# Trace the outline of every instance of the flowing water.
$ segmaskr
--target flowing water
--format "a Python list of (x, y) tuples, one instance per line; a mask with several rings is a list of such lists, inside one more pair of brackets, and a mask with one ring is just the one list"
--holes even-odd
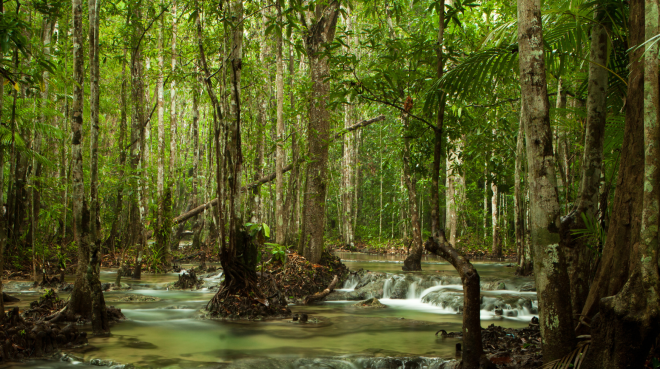
[[(204, 288), (194, 291), (168, 290), (167, 285), (177, 279), (177, 273), (154, 275), (144, 274), (141, 281), (122, 280), (131, 285), (132, 291), (111, 291), (105, 293), (107, 303), (121, 308), (128, 320), (113, 326), (111, 337), (90, 338), (88, 346), (69, 352), (88, 363), (93, 358), (153, 367), (184, 368), (217, 367), (228, 362), (237, 367), (318, 367), (313, 359), (322, 358), (327, 362), (349, 363), (329, 367), (366, 367), (363, 361), (395, 357), (438, 357), (451, 360), (458, 339), (435, 337), (437, 330), (460, 331), (463, 316), (457, 313), (462, 307), (462, 287), (456, 273), (448, 263), (432, 258), (426, 259), (422, 265), (425, 271), (417, 273), (403, 273), (401, 257), (352, 254), (338, 254), (353, 272), (361, 269), (375, 272), (351, 276), (326, 302), (311, 306), (291, 305), (292, 313), (307, 313), (311, 321), (305, 324), (284, 320), (253, 322), (231, 322), (202, 320), (198, 318), (200, 309), (212, 298), (214, 292)], [(532, 280), (513, 276), (514, 268), (507, 267), (506, 263), (474, 262), (482, 278), (482, 289), (492, 289), (482, 293), (482, 326), (493, 324), (509, 327), (525, 327), (536, 311), (535, 292), (518, 292), (519, 287)], [(15, 365), (9, 368), (51, 368), (70, 367), (70, 363), (33, 361)], [(387, 309), (361, 309), (351, 306), (364, 297), (378, 297)], [(160, 301), (142, 302), (113, 302), (128, 294), (138, 294), (157, 297)], [(23, 300), (19, 306), (25, 306), (39, 295), (34, 292), (13, 293)], [(114, 270), (102, 270), (102, 282), (113, 282), (116, 275)], [(205, 285), (218, 285), (220, 278), (220, 272), (206, 280)], [(498, 285), (499, 289), (483, 287), (489, 283)], [(289, 365), (295, 360), (306, 365)]]

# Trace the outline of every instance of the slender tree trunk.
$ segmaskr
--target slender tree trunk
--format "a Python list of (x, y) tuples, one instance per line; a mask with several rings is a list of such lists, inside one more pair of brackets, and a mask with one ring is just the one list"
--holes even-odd
[(586, 227), (582, 217), (584, 216), (596, 222), (598, 209), (600, 180), (602, 169), (603, 149), (607, 109), (608, 71), (603, 66), (607, 64), (608, 56), (608, 38), (609, 22), (603, 10), (596, 10), (596, 21), (591, 31), (591, 45), (588, 86), (587, 105), (587, 116), (584, 151), (582, 160), (580, 189), (576, 209), (563, 219), (562, 226), (563, 243), (566, 247), (568, 270), (571, 286), (571, 299), (574, 315), (579, 315), (584, 307), (589, 289), (589, 281), (591, 274), (591, 261), (595, 256), (584, 239), (573, 239), (571, 233), (572, 229), (582, 229)]
[(169, 267), (169, 242), (168, 238), (169, 231), (169, 227), (165, 218), (165, 212), (167, 214), (164, 190), (165, 174), (165, 137), (164, 106), (164, 59), (163, 55), (164, 51), (163, 35), (164, 31), (164, 24), (163, 17), (161, 17), (158, 38), (158, 55), (157, 104), (158, 134), (157, 175), (157, 195), (158, 199), (157, 220), (157, 246), (162, 252), (163, 258), (162, 260), (166, 267)]
[(133, 113), (131, 157), (132, 155), (131, 165), (138, 179), (134, 181), (134, 186), (137, 190), (136, 194), (137, 200), (133, 200), (132, 223), (135, 228), (133, 240), (137, 242), (137, 248), (133, 278), (140, 279), (141, 273), (143, 252), (146, 242), (145, 226), (147, 205), (146, 190), (146, 167), (145, 158), (146, 144), (145, 129), (146, 121), (144, 112), (145, 102), (145, 95), (143, 79), (143, 59), (141, 45), (143, 29), (142, 20), (142, 2), (139, 0), (131, 5), (132, 9), (129, 13), (133, 32), (132, 37), (131, 69), (132, 87)]
[[(289, 178), (289, 183), (287, 195), (284, 207), (284, 213), (286, 217), (286, 231), (285, 244), (290, 245), (294, 244), (294, 235), (298, 232), (295, 227), (296, 221), (296, 213), (299, 183), (299, 173), (298, 152), (299, 150), (297, 132), (300, 127), (300, 115), (297, 115), (297, 121), (292, 130), (291, 139), (292, 143), (291, 145), (293, 168)], [(289, 78), (290, 106), (292, 110), (295, 106), (294, 92), (293, 83), (295, 75), (294, 66), (294, 59), (293, 46), (289, 45)]]
[[(498, 210), (498, 187), (493, 179), (491, 183), (491, 187), (492, 195), (491, 199), (492, 239), (492, 247), (491, 249), (493, 256), (498, 257), (502, 256), (502, 246), (500, 238), (500, 232), (498, 220), (499, 215)], [(496, 174), (491, 173), (494, 179)]]
[(329, 113), (326, 108), (326, 102), (330, 87), (328, 79), (329, 73), (328, 58), (324, 55), (327, 46), (334, 38), (340, 8), (338, 0), (331, 0), (327, 5), (317, 4), (315, 14), (319, 16), (308, 28), (309, 32), (304, 40), (309, 60), (312, 85), (310, 109), (310, 118), (308, 126), (308, 154), (309, 162), (306, 169), (306, 186), (303, 213), (303, 224), (301, 238), (301, 247), (304, 257), (309, 261), (316, 264), (320, 261), (323, 249), (323, 240), (325, 212), (326, 185), (330, 120)]
[[(438, 102), (436, 121), (436, 127), (434, 127), (434, 144), (431, 187), (431, 232), (433, 237), (437, 237), (442, 228), (440, 222), (440, 191), (439, 186), (440, 172), (440, 168), (443, 157), (443, 152), (442, 145), (444, 125), (444, 118), (446, 99), (443, 93)], [(445, 0), (442, 0), (441, 11), (438, 11), (438, 29), (436, 53), (436, 75), (439, 81), (443, 77), (444, 67), (443, 49), (445, 25), (445, 21), (444, 6)]]
[(571, 351), (575, 345), (575, 336), (570, 301), (570, 286), (566, 269), (563, 251), (559, 244), (560, 240), (559, 227), (559, 209), (549, 116), (549, 104), (548, 100), (541, 20), (540, 0), (518, 0), (518, 33), (520, 60), (520, 77), (522, 102), (525, 113), (525, 131), (527, 135), (527, 154), (529, 166), (529, 184), (531, 191), (531, 226), (536, 286), (538, 292), (541, 332), (543, 339), (543, 360), (547, 362), (560, 358)]
[[(177, 154), (176, 144), (177, 128), (176, 81), (176, 80), (173, 76), (170, 85), (170, 152), (169, 175), (169, 186), (174, 187), (174, 177)], [(175, 75), (177, 67), (177, 40), (178, 30), (177, 7), (177, 0), (173, 0), (171, 5), (172, 21), (171, 61), (171, 73)]]
[(422, 241), (421, 227), (417, 205), (416, 179), (412, 171), (411, 162), (410, 139), (407, 135), (408, 123), (408, 117), (405, 112), (402, 117), (406, 133), (405, 133), (403, 148), (403, 162), (404, 178), (408, 193), (408, 206), (410, 219), (412, 238), (412, 249), (408, 256), (404, 261), (403, 271), (421, 271)]
[(524, 276), (530, 275), (533, 271), (533, 267), (531, 257), (527, 251), (525, 239), (525, 224), (524, 220), (525, 216), (522, 191), (524, 187), (523, 180), (524, 141), (525, 137), (524, 124), (525, 120), (524, 115), (524, 110), (521, 109), (516, 149), (514, 180), (514, 214), (517, 260), (518, 268), (516, 274)]
[(446, 242), (444, 231), (440, 231), (437, 238), (431, 238), (426, 242), (425, 247), (428, 251), (441, 257), (450, 262), (460, 275), (462, 282), (464, 293), (463, 324), (462, 328), (463, 336), (463, 350), (461, 368), (466, 369), (491, 368), (493, 364), (484, 355), (482, 342), (480, 318), (481, 295), (480, 294), (480, 278), (478, 273), (471, 263), (454, 249), (452, 245)]
[[(285, 130), (283, 110), (284, 110), (284, 81), (283, 76), (284, 72), (283, 63), (283, 49), (282, 32), (275, 32), (276, 36), (276, 59), (277, 69), (276, 73), (277, 105), (277, 129), (276, 172), (276, 198), (275, 202), (276, 220), (276, 243), (280, 244), (284, 244), (285, 240), (284, 205), (284, 185), (283, 170), (285, 159), (285, 152), (284, 148)], [(277, 17), (277, 21), (280, 26), (282, 25), (282, 0), (276, 0)]]

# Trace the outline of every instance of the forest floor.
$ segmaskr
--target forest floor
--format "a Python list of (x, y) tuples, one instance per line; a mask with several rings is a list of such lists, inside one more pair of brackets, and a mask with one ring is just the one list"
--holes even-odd
[(64, 348), (73, 348), (87, 343), (87, 332), (79, 332), (74, 321), (62, 326), (47, 319), (57, 313), (65, 304), (52, 289), (36, 301), (32, 301), (29, 308), (19, 315), (19, 307), (14, 307), (5, 314), (0, 314), (0, 363), (31, 358), (40, 358)]

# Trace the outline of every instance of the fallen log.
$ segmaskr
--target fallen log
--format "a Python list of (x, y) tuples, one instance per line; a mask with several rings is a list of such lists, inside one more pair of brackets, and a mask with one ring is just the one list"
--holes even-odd
[(316, 301), (320, 300), (327, 296), (329, 293), (333, 291), (335, 287), (338, 282), (338, 278), (337, 275), (334, 275), (333, 279), (329, 286), (327, 288), (322, 291), (312, 295), (305, 298), (304, 303), (306, 305), (308, 305), (313, 302)]

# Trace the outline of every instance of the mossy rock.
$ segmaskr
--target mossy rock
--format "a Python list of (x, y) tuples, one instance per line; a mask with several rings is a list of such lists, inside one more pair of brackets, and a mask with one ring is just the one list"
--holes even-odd
[(370, 298), (370, 299), (356, 303), (357, 304), (351, 305), (357, 308), (386, 308), (387, 306), (383, 304), (376, 298)]
[(129, 294), (127, 295), (122, 297), (115, 300), (113, 301), (118, 302), (156, 302), (162, 300), (158, 297), (154, 296), (150, 296), (138, 294)]

